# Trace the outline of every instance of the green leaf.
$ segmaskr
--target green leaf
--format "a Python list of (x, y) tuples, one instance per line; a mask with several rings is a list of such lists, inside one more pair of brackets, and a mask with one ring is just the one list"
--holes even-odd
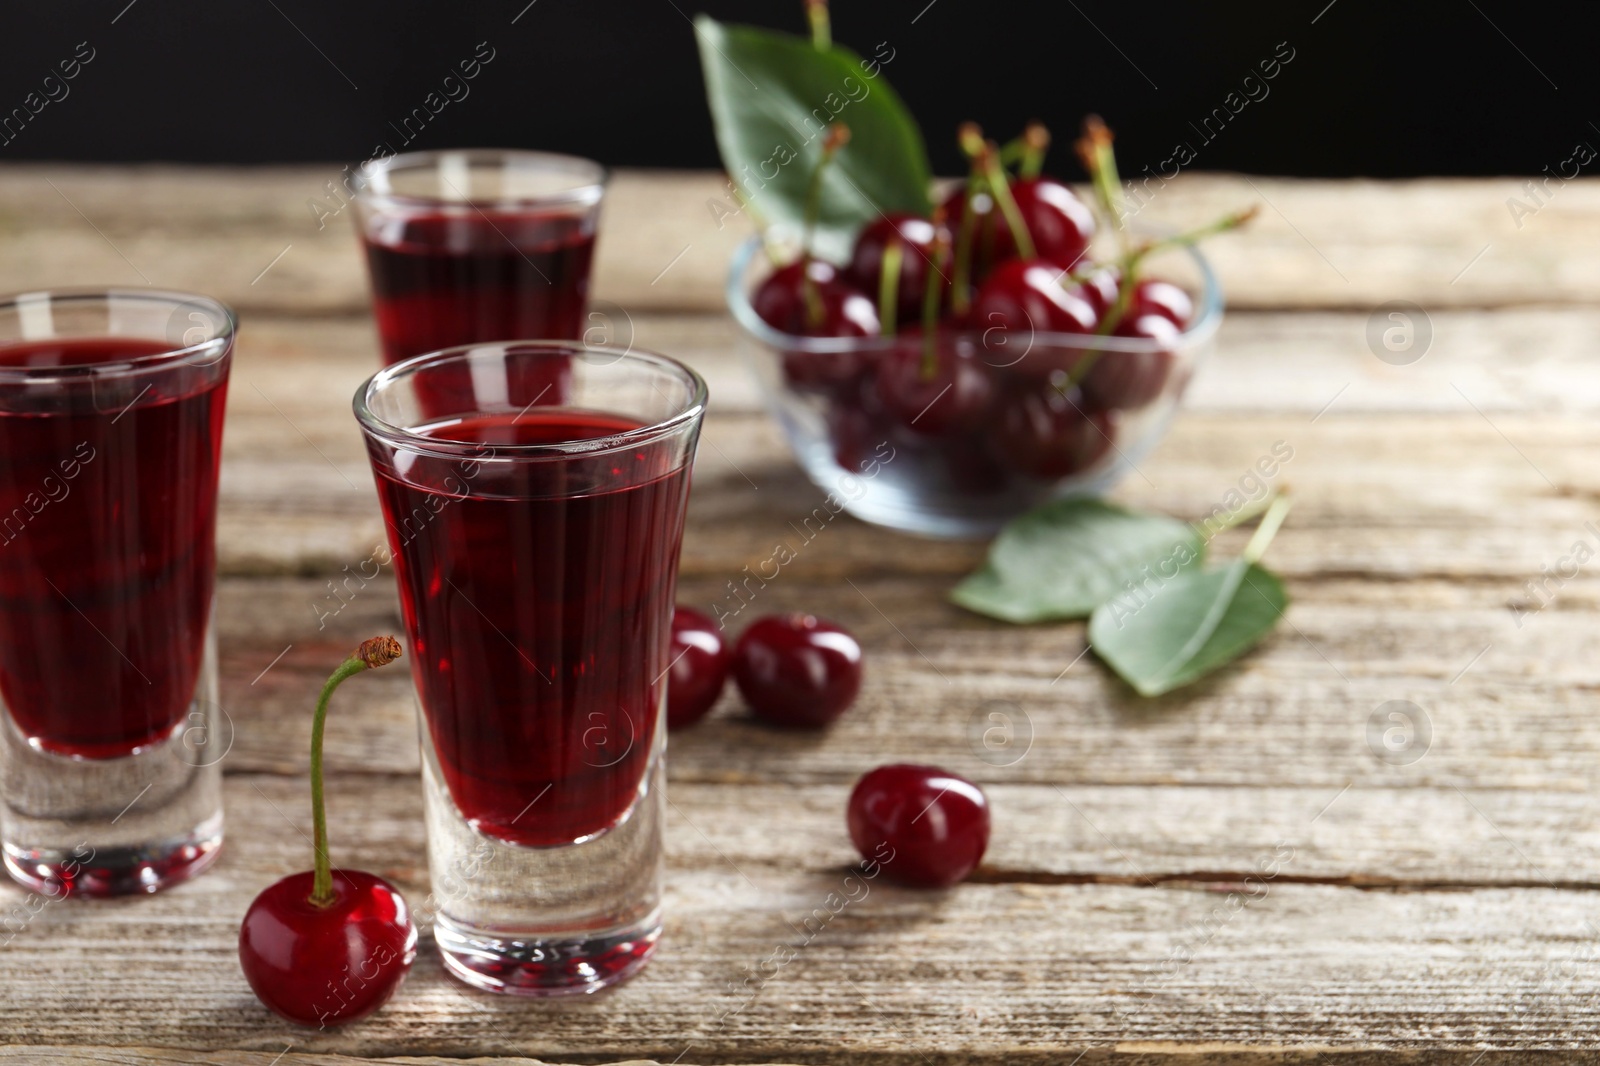
[(819, 51), (810, 41), (753, 27), (723, 24), (703, 14), (694, 21), (710, 108), (723, 165), (760, 220), (767, 224), (803, 225), (807, 189), (818, 162), (823, 134), (833, 121), (850, 127), (851, 138), (824, 175), (819, 219), (811, 250), (824, 258), (845, 262), (860, 225), (891, 211), (930, 213), (930, 170), (920, 132), (905, 105), (889, 85), (878, 62), (864, 63), (856, 53), (839, 46)]
[(1192, 682), (1238, 657), (1265, 637), (1275, 626), (1289, 601), (1280, 579), (1247, 558), (1239, 558), (1226, 567), (1207, 571), (1186, 570), (1146, 597), (1126, 594), (1099, 607), (1092, 614), (1088, 629), (1089, 642), (1095, 653), (1143, 696), (1157, 696)]
[(1085, 617), (1100, 605), (1125, 592), (1130, 583), (1149, 590), (1202, 560), (1206, 542), (1191, 524), (1162, 516), (1139, 514), (1094, 499), (1071, 499), (1048, 503), (1009, 523), (992, 544), (986, 564), (951, 591), (952, 602), (978, 613), (1017, 624)]

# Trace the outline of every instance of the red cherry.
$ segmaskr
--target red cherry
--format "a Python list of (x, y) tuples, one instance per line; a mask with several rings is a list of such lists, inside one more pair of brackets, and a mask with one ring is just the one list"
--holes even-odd
[(1083, 471), (1098, 463), (1111, 448), (1113, 425), (1108, 412), (1085, 405), (1082, 395), (1074, 389), (1064, 394), (1053, 386), (1025, 389), (1012, 394), (1001, 407), (991, 444), (999, 458), (1016, 472), (1044, 481), (1055, 481)]
[(913, 332), (898, 340), (894, 348), (879, 360), (876, 379), (877, 392), (886, 411), (909, 431), (924, 436), (942, 436), (974, 428), (983, 421), (994, 401), (996, 390), (991, 374), (970, 342), (944, 332), (935, 334), (930, 354), (923, 335)]
[[(794, 262), (774, 272), (758, 286), (751, 304), (763, 321), (783, 333), (794, 336), (837, 337), (865, 337), (879, 334), (879, 323), (874, 302), (840, 277), (836, 268), (824, 260), (811, 259)], [(829, 392), (850, 386), (866, 369), (865, 356), (855, 351), (824, 352), (793, 349), (779, 353), (784, 379), (789, 388), (809, 392)], [(823, 315), (817, 323), (811, 322), (803, 280), (807, 271), (815, 284)]]
[(246, 914), (239, 937), (240, 962), (247, 980), (257, 997), (277, 1014), (297, 1024), (322, 1028), (357, 1021), (380, 1008), (404, 980), (415, 957), (417, 934), (403, 898), (389, 882), (360, 870), (333, 870), (334, 902), (322, 907), (310, 902), (314, 874), (307, 870), (279, 880), (258, 894)]
[[(1132, 318), (1155, 313), (1166, 318), (1180, 329), (1186, 328), (1193, 314), (1193, 301), (1186, 291), (1173, 283), (1152, 279), (1137, 281), (1124, 318)], [(1083, 293), (1094, 308), (1097, 318), (1103, 318), (1115, 303), (1118, 296), (1121, 273), (1116, 266), (1105, 266), (1093, 272), (1083, 282)]]
[(1157, 350), (1132, 352), (1124, 351), (1105, 351), (1098, 356), (1081, 383), (1084, 396), (1090, 405), (1106, 409), (1133, 409), (1142, 407), (1159, 396), (1169, 377), (1175, 360), (1171, 346), (1176, 346), (1180, 337), (1180, 329), (1164, 316), (1152, 313), (1122, 319), (1113, 333), (1117, 336), (1143, 339), (1167, 346)]
[(734, 651), (733, 675), (740, 692), (756, 716), (778, 726), (818, 728), (835, 720), (850, 706), (859, 691), (862, 675), (862, 651), (854, 637), (840, 626), (806, 613), (766, 616), (752, 623), (741, 637)]
[[(1013, 180), (1009, 188), (1034, 244), (1036, 256), (1063, 269), (1077, 269), (1096, 230), (1093, 212), (1066, 185), (1047, 177)], [(972, 200), (974, 212), (972, 276), (977, 283), (1018, 253), (1014, 237), (1005, 219), (988, 193), (981, 193)], [(965, 187), (958, 187), (944, 200), (943, 213), (954, 233), (959, 233), (967, 201)]]
[(1193, 301), (1186, 291), (1173, 283), (1152, 279), (1137, 281), (1126, 317), (1137, 317), (1147, 315), (1159, 315), (1166, 318), (1181, 331), (1187, 326), (1193, 314)]
[(870, 771), (859, 780), (849, 798), (847, 820), (852, 841), (868, 863), (877, 863), (892, 880), (919, 887), (947, 887), (964, 879), (980, 864), (990, 836), (990, 813), (985, 793), (973, 782), (934, 766), (892, 763)]
[[(920, 320), (929, 271), (936, 268), (944, 279), (943, 286), (948, 289), (951, 267), (948, 233), (926, 218), (908, 213), (892, 213), (866, 225), (858, 236), (847, 271), (848, 276), (875, 304), (881, 289), (884, 250), (892, 243), (898, 242), (903, 247), (896, 295), (897, 319), (904, 324)], [(932, 250), (936, 238), (943, 236), (942, 251), (937, 257)]]
[(1081, 285), (1063, 282), (1064, 270), (1041, 260), (1011, 260), (1001, 265), (981, 286), (972, 307), (971, 328), (980, 332), (985, 362), (1031, 379), (1045, 380), (1056, 370), (1069, 370), (1084, 353), (1076, 347), (1044, 344), (1039, 337), (1049, 333), (1091, 334), (1099, 320)]
[[(1019, 179), (1011, 183), (1010, 190), (1035, 246), (1037, 256), (1065, 269), (1077, 269), (1094, 235), (1096, 227), (1094, 213), (1069, 187), (1052, 178), (1040, 177)], [(996, 248), (1010, 247), (1010, 255), (1015, 255), (1015, 246), (1008, 228), (1001, 225)]]
[(1118, 295), (1121, 272), (1116, 266), (1105, 266), (1093, 271), (1083, 282), (1082, 293), (1093, 309), (1097, 320), (1103, 319), (1108, 310), (1115, 304)]
[(677, 730), (697, 723), (713, 706), (722, 692), (729, 669), (731, 654), (713, 620), (702, 612), (679, 605), (675, 610), (671, 625), (667, 701), (667, 723), (669, 730)]
[[(758, 286), (752, 300), (753, 308), (762, 320), (778, 331), (795, 336), (834, 337), (872, 336), (880, 332), (875, 302), (839, 275), (837, 268), (823, 260), (806, 258), (777, 269)], [(805, 278), (808, 274), (815, 287), (820, 306), (820, 316), (813, 319), (806, 294)]]

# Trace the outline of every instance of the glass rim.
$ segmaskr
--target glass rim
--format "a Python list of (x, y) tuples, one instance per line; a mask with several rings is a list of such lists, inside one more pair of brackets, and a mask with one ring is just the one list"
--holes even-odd
[[(755, 259), (766, 244), (759, 233), (746, 239), (734, 252), (725, 284), (725, 299), (731, 313), (745, 332), (772, 348), (786, 352), (830, 354), (888, 351), (903, 339), (899, 336), (811, 337), (784, 333), (767, 324), (755, 311), (744, 281)], [(1040, 331), (1032, 333), (1028, 344), (1048, 347), (1134, 353), (1171, 349), (1175, 342), (1180, 350), (1191, 348), (1209, 340), (1220, 327), (1224, 306), (1220, 282), (1208, 260), (1196, 246), (1175, 249), (1189, 255), (1202, 282), (1193, 319), (1179, 334), (1176, 341), (1157, 341), (1131, 337)], [(984, 330), (971, 330), (965, 335), (982, 337)]]
[[(414, 452), (447, 458), (468, 457), (478, 461), (509, 460), (554, 460), (597, 456), (659, 441), (701, 421), (705, 412), (709, 392), (703, 378), (684, 362), (648, 350), (563, 340), (490, 341), (456, 346), (415, 356), (381, 369), (358, 387), (353, 399), (353, 412), (364, 434)], [(490, 444), (492, 455), (482, 455), (485, 444), (427, 436), (383, 419), (372, 408), (372, 400), (383, 390), (423, 370), (467, 360), (475, 352), (491, 351), (503, 356), (517, 352), (546, 357), (558, 355), (611, 357), (608, 366), (627, 361), (644, 364), (676, 374), (688, 388), (689, 395), (681, 410), (670, 417), (629, 430), (598, 437), (534, 444)]]
[[(10, 313), (21, 316), (24, 303), (34, 301), (50, 304), (83, 305), (116, 301), (141, 301), (174, 305), (200, 305), (215, 313), (222, 325), (207, 340), (146, 355), (129, 357), (108, 362), (58, 366), (17, 367), (0, 366), (0, 384), (58, 382), (64, 379), (102, 379), (140, 374), (172, 364), (195, 365), (195, 357), (206, 354), (207, 358), (197, 365), (212, 365), (232, 348), (238, 329), (238, 317), (231, 307), (219, 300), (201, 294), (177, 290), (79, 287), (43, 289), (0, 295), (0, 316)], [(43, 340), (78, 337), (123, 336), (152, 340), (163, 339), (143, 334), (82, 333), (53, 333), (48, 337), (12, 340), (0, 339), (0, 349)]]
[[(404, 152), (366, 160), (359, 166), (367, 181), (354, 193), (356, 200), (368, 203), (388, 203), (430, 208), (511, 208), (535, 206), (592, 206), (599, 203), (610, 180), (610, 169), (597, 161), (575, 155), (526, 149), (478, 148), (458, 148)], [(441, 159), (450, 156), (463, 157), (469, 166), (482, 162), (512, 159), (539, 166), (565, 165), (589, 171), (589, 181), (576, 181), (570, 188), (533, 196), (507, 196), (456, 200), (394, 191), (389, 180), (393, 172), (409, 168), (436, 167)]]

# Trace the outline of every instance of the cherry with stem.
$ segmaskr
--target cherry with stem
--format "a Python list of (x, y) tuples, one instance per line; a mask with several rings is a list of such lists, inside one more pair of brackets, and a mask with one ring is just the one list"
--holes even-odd
[(985, 189), (994, 200), (1010, 231), (1019, 258), (1030, 260), (1036, 258), (1036, 250), (1028, 227), (1011, 195), (1008, 180), (1000, 160), (999, 151), (993, 141), (984, 140), (980, 126), (969, 121), (960, 127), (959, 138), (961, 146), (985, 180)]
[(381, 1008), (403, 981), (416, 954), (417, 932), (403, 897), (389, 882), (361, 870), (333, 870), (328, 853), (323, 770), (323, 739), (330, 696), (341, 683), (356, 674), (386, 665), (401, 657), (401, 646), (392, 636), (369, 639), (337, 667), (320, 692), (313, 720), (310, 769), (314, 830), (314, 869), (286, 876), (263, 890), (253, 901), (242, 922), (239, 941), (241, 967), (250, 986), (262, 1003), (290, 1022), (323, 1028), (355, 1021)]

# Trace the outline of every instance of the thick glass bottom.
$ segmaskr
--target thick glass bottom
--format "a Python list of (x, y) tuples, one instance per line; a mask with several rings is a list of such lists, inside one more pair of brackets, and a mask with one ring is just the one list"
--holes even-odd
[(151, 893), (192, 878), (210, 867), (219, 856), (223, 835), (223, 820), (220, 811), (195, 830), (172, 839), (128, 847), (95, 848), (87, 846), (70, 850), (23, 849), (6, 842), (3, 849), (3, 863), (13, 879), (31, 890), (47, 896), (76, 895), (98, 897)]
[(462, 926), (442, 915), (435, 919), (434, 935), (447, 971), (468, 984), (491, 992), (530, 997), (551, 997), (589, 994), (625, 980), (641, 969), (653, 952), (662, 928), (659, 910), (627, 928), (587, 936), (533, 939), (511, 938)]
[(194, 700), (182, 720), (166, 736), (125, 756), (97, 759), (58, 754), (30, 744), (7, 709), (0, 707), (0, 851), (6, 870), (17, 881), (41, 895), (79, 894), (97, 896), (151, 893), (199, 874), (216, 860), (223, 833), (220, 763), (231, 745), (231, 726), (218, 707), (214, 635), (208, 633)]
[[(659, 729), (634, 801), (619, 822), (602, 832), (570, 843), (537, 847), (521, 845), (487, 835), (467, 822), (449, 794), (425, 722), (422, 732), (424, 790), (432, 895), (420, 911), (433, 913), (435, 939), (448, 971), (469, 985), (493, 992), (526, 996), (582, 995), (625, 980), (645, 965), (660, 935), (665, 729)], [(540, 818), (540, 796), (534, 795), (523, 818)]]

